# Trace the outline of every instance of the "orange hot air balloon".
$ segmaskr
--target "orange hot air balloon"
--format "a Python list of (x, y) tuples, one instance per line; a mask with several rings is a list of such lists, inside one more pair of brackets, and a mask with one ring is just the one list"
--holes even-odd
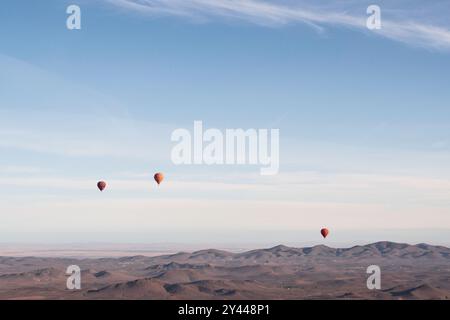
[(97, 184), (98, 189), (101, 191), (103, 191), (106, 187), (107, 183), (106, 185), (106, 182), (102, 181), (99, 181)]
[(162, 173), (156, 173), (154, 176), (154, 180), (156, 181), (158, 185), (162, 182), (164, 178), (164, 174)]
[(320, 231), (323, 237), (326, 238), (329, 233), (329, 230), (325, 228), (322, 228), (324, 229), (320, 229), (322, 230)]

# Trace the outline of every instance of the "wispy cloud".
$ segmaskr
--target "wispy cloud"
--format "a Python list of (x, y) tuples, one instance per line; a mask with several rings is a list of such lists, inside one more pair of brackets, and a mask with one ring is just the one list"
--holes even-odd
[[(0, 124), (6, 129), (0, 131), (0, 149), (15, 150), (25, 150), (40, 153), (52, 154), (75, 157), (108, 157), (128, 159), (150, 159), (166, 160), (170, 152), (169, 146), (164, 138), (170, 136), (170, 127), (158, 124), (140, 121), (129, 121), (121, 119), (108, 119), (81, 117), (74, 115), (71, 122), (57, 123), (56, 118), (40, 121), (41, 129), (38, 122), (25, 120), (21, 123), (12, 116), (8, 119), (0, 120)], [(15, 131), (8, 128), (19, 125), (23, 127)], [(52, 127), (51, 123), (55, 123)], [(157, 154), (154, 150), (158, 150)]]
[[(239, 178), (216, 176), (215, 181), (210, 181), (208, 175), (199, 175), (195, 177), (183, 175), (168, 178), (162, 186), (156, 186), (151, 176), (138, 178), (113, 176), (108, 179), (108, 188), (103, 197), (110, 196), (117, 200), (121, 200), (152, 197), (171, 201), (175, 199), (234, 200), (240, 201), (244, 199), (258, 201), (312, 202), (375, 205), (382, 203), (386, 205), (398, 206), (402, 211), (416, 205), (427, 207), (429, 211), (431, 207), (448, 207), (448, 191), (450, 187), (450, 180), (416, 176), (343, 173), (293, 172), (282, 173), (269, 180), (256, 174), (241, 174)], [(97, 181), (92, 178), (71, 178), (64, 176), (51, 176), (45, 175), (29, 177), (20, 175), (14, 176), (0, 176), (0, 191), (11, 192), (13, 188), (28, 189), (33, 189), (36, 195), (43, 196), (64, 190), (70, 190), (79, 194), (98, 196), (96, 185)]]
[[(265, 26), (279, 26), (298, 23), (310, 25), (317, 30), (322, 31), (331, 26), (345, 27), (370, 32), (366, 27), (367, 16), (366, 11), (367, 6), (372, 3), (348, 1), (319, 1), (273, 2), (258, 0), (106, 0), (108, 2), (126, 9), (133, 10), (153, 16), (176, 16), (194, 19), (210, 20), (218, 17), (241, 20)], [(394, 40), (418, 46), (440, 49), (450, 49), (450, 27), (444, 24), (439, 17), (442, 11), (442, 3), (438, 1), (434, 3), (426, 2), (427, 8), (422, 15), (418, 15), (416, 10), (412, 10), (413, 3), (405, 4), (400, 8), (392, 7), (396, 4), (380, 1), (382, 11), (382, 29), (373, 32), (379, 35)]]

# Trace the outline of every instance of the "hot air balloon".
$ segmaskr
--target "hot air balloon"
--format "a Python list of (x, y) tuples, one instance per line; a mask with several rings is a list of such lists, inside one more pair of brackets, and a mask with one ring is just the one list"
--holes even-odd
[(329, 233), (329, 230), (325, 228), (322, 228), (324, 229), (320, 229), (322, 230), (320, 231), (323, 237), (326, 238)]
[(101, 191), (103, 191), (106, 187), (107, 183), (106, 185), (106, 182), (102, 181), (99, 181), (97, 184), (98, 189)]
[(156, 173), (154, 176), (154, 178), (158, 185), (162, 182), (164, 178), (164, 174), (162, 173)]

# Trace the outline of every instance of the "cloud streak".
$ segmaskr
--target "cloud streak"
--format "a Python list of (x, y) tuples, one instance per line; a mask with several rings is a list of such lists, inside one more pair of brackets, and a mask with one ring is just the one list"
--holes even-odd
[[(413, 206), (426, 207), (428, 212), (434, 208), (448, 208), (448, 190), (450, 190), (450, 179), (440, 179), (415, 176), (344, 173), (294, 172), (280, 174), (270, 180), (253, 174), (244, 174), (238, 179), (217, 176), (214, 181), (210, 181), (207, 175), (200, 175), (194, 178), (182, 175), (167, 181), (159, 187), (153, 182), (150, 176), (145, 178), (117, 177), (108, 178), (108, 189), (101, 197), (109, 197), (119, 200), (156, 198), (170, 202), (176, 199), (180, 200), (201, 199), (207, 202), (211, 200), (226, 200), (241, 201), (246, 200), (263, 201), (283, 201), (293, 203), (301, 202), (306, 203), (335, 203), (359, 205), (377, 205), (381, 204), (395, 206), (401, 211), (406, 212)], [(32, 189), (39, 198), (53, 195), (64, 190), (71, 191), (69, 198), (73, 196), (80, 196), (99, 197), (96, 187), (96, 180), (92, 178), (71, 178), (60, 176), (9, 176), (4, 177), (0, 176), (0, 189), (1, 193)]]
[[(152, 16), (175, 16), (198, 20), (211, 20), (218, 17), (222, 18), (239, 20), (266, 26), (280, 26), (299, 23), (308, 25), (319, 31), (324, 31), (326, 27), (335, 26), (370, 32), (366, 27), (366, 9), (369, 4), (346, 1), (337, 4), (331, 1), (323, 1), (307, 2), (303, 1), (289, 2), (271, 2), (259, 0), (105, 0), (108, 2), (125, 9), (137, 11)], [(412, 12), (408, 7), (402, 8), (393, 8), (391, 3), (381, 4), (382, 14), (382, 29), (372, 32), (387, 38), (416, 46), (445, 50), (450, 49), (450, 29), (448, 25), (434, 25), (435, 15), (439, 15), (443, 7), (427, 3), (429, 7), (424, 15), (418, 16), (416, 11)]]

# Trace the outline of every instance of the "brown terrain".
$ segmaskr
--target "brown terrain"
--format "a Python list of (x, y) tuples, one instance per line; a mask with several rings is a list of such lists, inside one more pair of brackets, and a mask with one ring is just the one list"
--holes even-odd
[[(89, 259), (22, 257), (0, 257), (0, 299), (450, 299), (450, 248), (424, 244), (412, 245), (389, 242), (379, 242), (367, 245), (336, 249), (321, 245), (307, 248), (294, 248), (282, 246), (239, 253), (233, 253), (213, 249), (150, 257), (146, 256)], [(81, 290), (66, 290), (66, 268), (70, 265), (78, 265), (81, 269)], [(369, 290), (366, 285), (367, 277), (366, 268), (371, 265), (378, 265), (381, 269), (381, 290)]]

